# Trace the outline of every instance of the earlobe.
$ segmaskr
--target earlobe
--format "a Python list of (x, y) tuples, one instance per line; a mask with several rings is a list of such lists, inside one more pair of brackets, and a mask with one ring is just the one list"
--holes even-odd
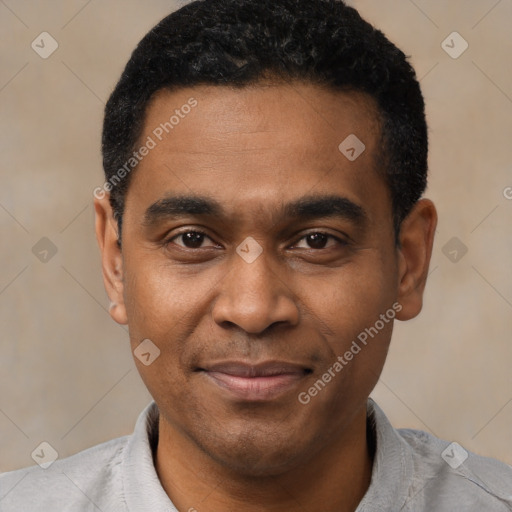
[(110, 300), (109, 312), (112, 318), (118, 323), (123, 324), (128, 324), (123, 294), (124, 290), (123, 277), (123, 260), (121, 250), (118, 244), (118, 227), (109, 201), (109, 197), (106, 196), (101, 199), (95, 198), (94, 202), (95, 210), (95, 224), (96, 236), (101, 253), (103, 277), (106, 291)]
[(398, 300), (402, 306), (402, 310), (397, 315), (398, 320), (410, 320), (420, 313), (423, 303), (423, 295), (426, 283), (432, 251), (435, 230), (437, 225), (437, 214), (434, 204), (428, 198), (418, 201), (402, 224), (400, 232), (400, 245), (397, 249), (398, 253)]

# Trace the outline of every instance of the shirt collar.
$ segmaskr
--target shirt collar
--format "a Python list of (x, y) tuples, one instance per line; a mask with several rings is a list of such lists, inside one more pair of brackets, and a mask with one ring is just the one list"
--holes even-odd
[(370, 485), (356, 512), (381, 512), (387, 510), (402, 510), (408, 498), (409, 482), (413, 473), (413, 463), (412, 456), (405, 443), (379, 406), (370, 398), (367, 404), (367, 423), (369, 431), (369, 435), (374, 437), (375, 451)]
[(130, 512), (178, 512), (162, 487), (155, 468), (153, 456), (153, 450), (156, 446), (158, 439), (158, 426), (159, 412), (156, 403), (152, 401), (139, 416), (133, 433), (127, 445), (123, 462), (123, 480), (124, 492), (127, 508)]

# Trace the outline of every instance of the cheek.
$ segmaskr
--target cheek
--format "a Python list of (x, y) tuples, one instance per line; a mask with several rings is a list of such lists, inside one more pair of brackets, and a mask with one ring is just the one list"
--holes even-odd
[[(365, 401), (377, 383), (385, 362), (391, 337), (395, 311), (391, 294), (385, 293), (377, 294), (371, 287), (351, 285), (351, 280), (348, 278), (331, 284), (327, 293), (318, 294), (315, 300), (320, 306), (317, 310), (320, 322), (316, 318), (316, 325), (322, 324), (329, 328), (329, 332), (324, 338), (326, 356), (317, 372), (303, 389), (302, 402), (307, 401), (312, 411), (311, 415), (319, 424), (331, 422), (334, 428), (339, 428), (339, 423), (333, 422), (333, 413), (342, 422)], [(339, 288), (342, 281), (345, 287)]]
[(374, 324), (393, 304), (396, 299), (397, 293), (395, 274), (392, 266), (380, 261), (376, 255), (369, 254), (365, 261), (361, 260), (351, 262), (327, 277), (321, 279), (316, 276), (300, 287), (305, 290), (309, 290), (304, 298), (307, 302), (308, 308), (315, 312), (319, 319), (334, 332), (351, 336), (355, 336), (364, 329)]
[[(396, 303), (396, 288), (393, 261), (385, 262), (377, 252), (368, 251), (365, 256), (349, 264), (327, 279), (315, 279), (315, 286), (303, 287), (310, 290), (307, 300), (316, 317), (311, 320), (324, 328), (327, 333), (324, 339), (326, 353), (330, 353), (321, 372), (333, 372), (337, 377), (326, 375), (326, 379), (332, 378), (332, 389), (343, 390), (342, 396), (350, 389), (353, 396), (363, 396), (371, 391), (377, 381), (385, 361), (391, 337), (394, 319), (400, 306)], [(336, 362), (340, 364), (333, 368)]]
[(148, 337), (153, 336), (160, 337), (164, 335), (172, 338), (180, 333), (185, 329), (191, 328), (200, 317), (205, 307), (205, 302), (216, 278), (213, 272), (203, 272), (200, 277), (183, 271), (162, 258), (160, 254), (153, 253), (149, 254), (142, 253), (125, 262), (125, 285), (124, 292), (128, 318), (131, 331), (140, 335)]
[(201, 328), (204, 335), (204, 321), (208, 314), (208, 306), (213, 287), (213, 283), (221, 278), (220, 272), (214, 269), (203, 272), (200, 279), (189, 272), (185, 275), (183, 271), (151, 255), (142, 254), (138, 257), (131, 256), (130, 260), (125, 262), (125, 282), (124, 293), (132, 351), (136, 350), (143, 340), (149, 339), (159, 349), (159, 357), (148, 367), (135, 357), (135, 362), (143, 380), (153, 396), (172, 396), (177, 397), (185, 386), (190, 375), (186, 373), (200, 348), (193, 342)]

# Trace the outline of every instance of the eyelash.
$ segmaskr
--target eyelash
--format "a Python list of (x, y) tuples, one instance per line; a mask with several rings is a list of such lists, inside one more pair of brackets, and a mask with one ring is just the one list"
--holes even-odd
[[(300, 241), (311, 235), (319, 234), (320, 235), (325, 235), (328, 239), (332, 239), (336, 241), (339, 245), (343, 246), (347, 246), (348, 242), (329, 233), (322, 231), (312, 231), (302, 236), (295, 241), (293, 245), (297, 245)], [(176, 234), (164, 241), (165, 248), (173, 242), (173, 241), (181, 236), (191, 233), (202, 235), (207, 238), (214, 242), (209, 235), (205, 232), (199, 229), (189, 229)], [(177, 246), (181, 249), (193, 251), (196, 250), (201, 250), (201, 248), (194, 249), (182, 246)], [(318, 249), (310, 248), (310, 250), (317, 251), (328, 249), (329, 248)]]
[[(173, 241), (181, 236), (191, 233), (202, 235), (207, 238), (208, 238), (213, 241), (209, 235), (203, 231), (199, 229), (188, 229), (179, 233), (175, 234), (164, 242), (164, 245), (167, 246), (173, 242)], [(181, 249), (190, 250), (200, 250), (198, 249), (193, 249), (185, 247), (179, 246)]]
[[(326, 236), (328, 240), (331, 239), (335, 241), (336, 241), (339, 246), (347, 246), (348, 242), (330, 233), (322, 231), (313, 231), (301, 236), (293, 245), (297, 245), (297, 243), (311, 235), (322, 235)], [(321, 249), (308, 248), (311, 250), (315, 251), (326, 250), (330, 248), (328, 247)]]

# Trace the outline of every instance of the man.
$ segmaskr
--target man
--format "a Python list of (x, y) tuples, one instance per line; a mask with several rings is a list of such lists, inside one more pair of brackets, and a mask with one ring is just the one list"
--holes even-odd
[(301, 511), (512, 511), (512, 470), (504, 464), (472, 454), (420, 431), (394, 430), (379, 407), (368, 398), (380, 375), (389, 346), (394, 320), (411, 320), (421, 309), (437, 218), (433, 202), (422, 198), (427, 175), (427, 132), (422, 95), (414, 73), (402, 52), (339, 0), (206, 0), (189, 4), (163, 20), (139, 43), (106, 107), (103, 137), (105, 185), (95, 190), (96, 228), (113, 320), (129, 326), (131, 345), (140, 374), (155, 400), (141, 416), (131, 437), (114, 440), (53, 464), (7, 474), (0, 479), (0, 511)]

